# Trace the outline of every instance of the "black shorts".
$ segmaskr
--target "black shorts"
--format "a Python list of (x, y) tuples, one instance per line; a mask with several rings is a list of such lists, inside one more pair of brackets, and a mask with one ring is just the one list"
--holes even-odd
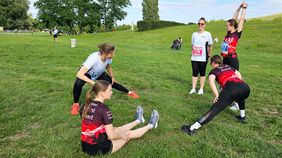
[(192, 72), (193, 70), (192, 75), (194, 77), (198, 77), (199, 72), (200, 74), (200, 76), (203, 77), (205, 76), (206, 70), (207, 62), (193, 61), (191, 61), (192, 67)]
[(223, 59), (223, 63), (224, 65), (228, 65), (234, 68), (238, 71), (239, 71), (239, 61), (237, 57), (233, 57), (235, 58), (229, 56), (224, 58)]
[(100, 155), (100, 154), (103, 155), (110, 153), (111, 153), (112, 148), (113, 146), (112, 141), (107, 139), (107, 140), (101, 143), (93, 144), (95, 145), (87, 143), (83, 141), (81, 141), (82, 145), (82, 148), (83, 152), (84, 152), (91, 156)]
[(54, 38), (58, 38), (56, 37), (59, 35), (55, 34), (53, 36)]

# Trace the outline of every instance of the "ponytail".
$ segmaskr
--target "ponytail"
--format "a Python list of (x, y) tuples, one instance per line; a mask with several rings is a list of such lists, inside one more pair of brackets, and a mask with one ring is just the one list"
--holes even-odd
[(88, 90), (88, 92), (86, 94), (86, 101), (83, 111), (82, 115), (82, 119), (84, 119), (89, 111), (90, 107), (90, 106), (93, 101), (94, 95), (95, 97), (97, 96), (99, 92), (103, 91), (104, 92), (109, 87), (110, 83), (108, 81), (102, 80), (97, 80), (92, 88), (93, 89)]

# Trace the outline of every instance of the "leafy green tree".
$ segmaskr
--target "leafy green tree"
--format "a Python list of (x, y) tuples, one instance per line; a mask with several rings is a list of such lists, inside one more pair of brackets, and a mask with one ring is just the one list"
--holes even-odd
[(28, 15), (27, 13), (29, 8), (29, 1), (27, 0), (0, 0), (0, 26), (3, 26), (5, 30), (6, 29), (27, 29), (29, 28)]
[(102, 23), (105, 27), (106, 31), (110, 31), (111, 30), (115, 27), (117, 19), (118, 20), (123, 20), (127, 14), (123, 9), (131, 4), (129, 0), (98, 0), (99, 3), (102, 8), (101, 7), (101, 12), (102, 16), (101, 19)]
[(142, 5), (143, 20), (146, 21), (157, 21), (159, 20), (159, 16), (158, 11), (159, 11), (158, 4), (158, 0), (143, 0)]

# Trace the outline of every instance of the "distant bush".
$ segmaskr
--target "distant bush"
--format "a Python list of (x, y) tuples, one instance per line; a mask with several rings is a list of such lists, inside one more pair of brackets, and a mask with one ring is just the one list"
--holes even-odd
[(180, 23), (171, 21), (165, 21), (159, 20), (161, 21), (138, 21), (137, 24), (138, 30), (141, 31), (151, 30), (161, 28), (175, 26), (185, 25), (184, 23)]
[(132, 29), (132, 25), (128, 25), (124, 24), (123, 25), (117, 26), (115, 29), (118, 31), (122, 31), (131, 30)]
[(272, 20), (276, 22), (281, 22), (282, 21), (282, 17), (277, 17)]

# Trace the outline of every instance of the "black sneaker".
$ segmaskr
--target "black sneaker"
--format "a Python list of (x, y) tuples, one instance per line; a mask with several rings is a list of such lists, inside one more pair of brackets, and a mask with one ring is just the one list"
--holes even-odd
[(196, 134), (196, 129), (192, 130), (191, 132), (190, 127), (189, 125), (183, 125), (181, 128), (182, 131), (190, 135), (190, 136)]
[(239, 115), (235, 116), (235, 117), (238, 121), (242, 123), (246, 123), (246, 117), (242, 117)]

